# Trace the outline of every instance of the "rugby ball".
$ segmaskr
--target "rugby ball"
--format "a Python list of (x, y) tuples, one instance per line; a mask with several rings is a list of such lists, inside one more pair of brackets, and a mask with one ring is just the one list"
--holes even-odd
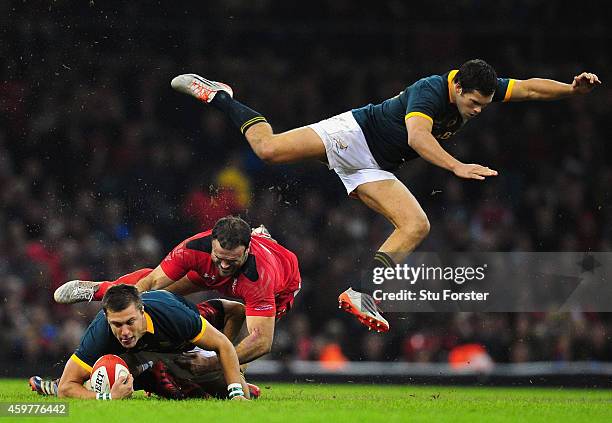
[(90, 378), (91, 389), (96, 393), (110, 393), (111, 388), (118, 378), (129, 375), (129, 371), (127, 365), (123, 359), (115, 355), (110, 354), (100, 357), (94, 364)]

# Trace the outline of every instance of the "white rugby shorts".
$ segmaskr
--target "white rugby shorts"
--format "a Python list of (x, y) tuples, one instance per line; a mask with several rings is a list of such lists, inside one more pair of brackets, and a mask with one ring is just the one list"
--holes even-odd
[(384, 180), (397, 179), (393, 173), (381, 169), (373, 157), (361, 128), (353, 116), (353, 112), (349, 111), (307, 126), (314, 130), (324, 142), (329, 168), (334, 170), (342, 181), (349, 195), (359, 186), (365, 183)]

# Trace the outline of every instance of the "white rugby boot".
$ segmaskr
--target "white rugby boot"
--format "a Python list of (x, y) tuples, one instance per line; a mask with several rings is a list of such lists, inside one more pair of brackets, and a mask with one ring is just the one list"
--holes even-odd
[(64, 304), (70, 304), (87, 301), (91, 301), (95, 293), (99, 289), (100, 282), (72, 280), (58, 287), (54, 293), (54, 299), (57, 303)]
[(194, 97), (203, 102), (210, 103), (213, 99), (217, 92), (222, 91), (226, 92), (231, 97), (233, 97), (233, 91), (231, 87), (225, 83), (208, 80), (196, 74), (183, 74), (172, 79), (171, 84), (172, 88), (177, 91)]
[(349, 287), (348, 289), (341, 294), (338, 299), (340, 308), (347, 312), (356, 316), (360, 322), (371, 330), (375, 330), (378, 332), (385, 332), (389, 331), (389, 324), (386, 319), (382, 316), (373, 297), (369, 294), (358, 292)]

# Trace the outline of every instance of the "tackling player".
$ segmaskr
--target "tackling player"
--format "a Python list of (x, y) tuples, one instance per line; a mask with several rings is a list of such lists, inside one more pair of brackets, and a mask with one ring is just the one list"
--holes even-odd
[(368, 105), (307, 126), (276, 134), (263, 115), (233, 99), (233, 91), (227, 84), (208, 80), (194, 74), (179, 75), (170, 83), (174, 89), (209, 104), (225, 113), (246, 138), (256, 155), (265, 162), (273, 164), (289, 163), (309, 159), (316, 159), (326, 162), (339, 176), (346, 188), (348, 194), (357, 198), (390, 221), (396, 228), (374, 255), (370, 269), (362, 283), (360, 293), (350, 288), (339, 296), (341, 306), (375, 328), (380, 324), (387, 331), (388, 325), (377, 309), (371, 296), (372, 270), (376, 267), (392, 267), (413, 251), (428, 234), (430, 226), (427, 216), (414, 196), (393, 174), (402, 163), (420, 157), (463, 178), (480, 180), (497, 175), (496, 171), (485, 166), (461, 162), (445, 151), (440, 143), (451, 137), (471, 119), (478, 116), (491, 102), (535, 100), (554, 100), (590, 92), (600, 82), (596, 74), (584, 73), (575, 76), (571, 84), (537, 78), (523, 80), (498, 78), (493, 68), (482, 60), (469, 60), (457, 70), (420, 79), (394, 97), (376, 105)]
[[(102, 309), (86, 330), (78, 347), (66, 364), (58, 386), (58, 397), (66, 397), (88, 399), (101, 398), (82, 385), (89, 377), (95, 361), (102, 355), (144, 351), (178, 353), (191, 350), (195, 346), (216, 352), (222, 369), (231, 399), (246, 399), (244, 392), (249, 390), (243, 383), (236, 353), (230, 341), (199, 315), (196, 307), (181, 297), (166, 291), (147, 292), (141, 295), (134, 286), (122, 284), (108, 288), (102, 300)], [(121, 378), (112, 386), (110, 394), (112, 400), (126, 398), (132, 394), (134, 378), (131, 374)]]
[[(252, 233), (249, 225), (239, 217), (227, 216), (217, 221), (212, 230), (199, 233), (183, 241), (170, 252), (154, 271), (144, 269), (125, 276), (113, 282), (70, 281), (58, 288), (53, 296), (58, 303), (71, 303), (93, 299), (99, 300), (109, 286), (119, 283), (135, 284), (140, 292), (161, 289), (184, 295), (199, 291), (213, 289), (227, 296), (242, 299), (245, 303), (246, 323), (248, 334), (235, 348), (241, 364), (248, 363), (271, 351), (276, 319), (280, 319), (292, 306), (294, 299), (302, 286), (297, 257), (265, 234)], [(204, 359), (200, 356), (185, 356), (183, 364), (201, 373), (217, 369), (219, 364), (216, 357)], [(240, 328), (237, 324), (234, 329), (224, 331), (231, 340)]]

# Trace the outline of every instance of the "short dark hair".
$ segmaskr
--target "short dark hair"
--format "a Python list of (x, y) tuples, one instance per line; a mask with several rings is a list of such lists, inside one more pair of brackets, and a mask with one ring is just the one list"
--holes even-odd
[(118, 312), (126, 309), (132, 304), (134, 304), (138, 310), (143, 310), (144, 308), (141, 296), (136, 287), (132, 285), (121, 284), (110, 287), (106, 292), (102, 300), (102, 307), (105, 314), (109, 311), (114, 312)]
[(212, 239), (217, 240), (223, 249), (231, 250), (241, 245), (248, 249), (251, 238), (251, 229), (249, 224), (238, 216), (227, 216), (218, 220), (215, 224), (212, 231)]
[(468, 92), (477, 91), (486, 96), (492, 95), (495, 91), (497, 87), (497, 76), (493, 67), (483, 60), (479, 59), (473, 59), (462, 64), (454, 79), (460, 85), (464, 92)]

